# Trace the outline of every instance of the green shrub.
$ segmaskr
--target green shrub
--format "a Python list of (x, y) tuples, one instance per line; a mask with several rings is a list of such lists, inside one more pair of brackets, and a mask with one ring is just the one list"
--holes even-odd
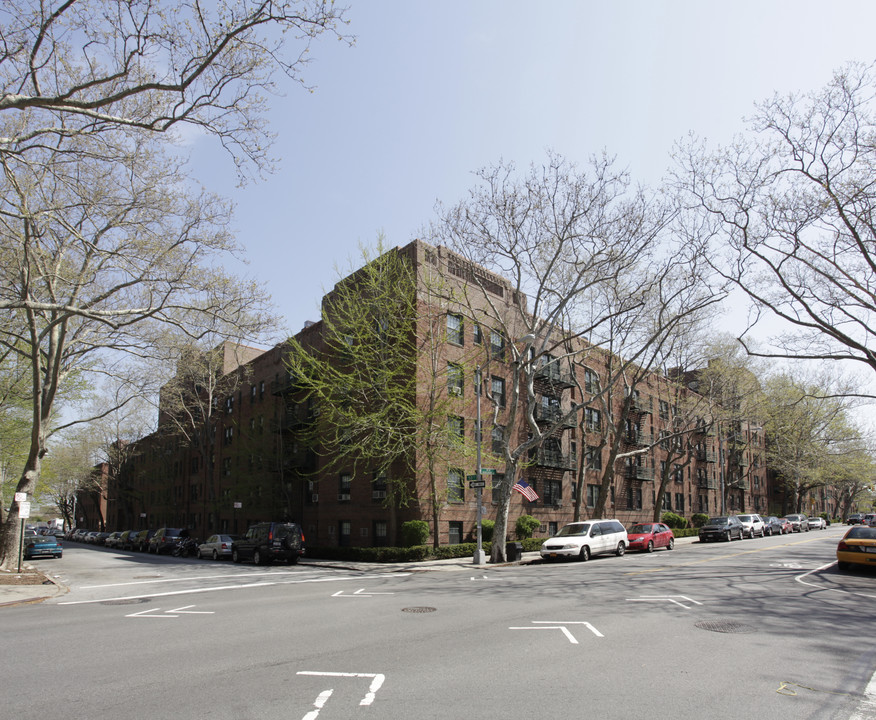
[(515, 528), (517, 540), (524, 540), (532, 537), (533, 534), (541, 525), (540, 521), (530, 515), (523, 515), (517, 518)]
[(686, 528), (688, 524), (685, 518), (672, 512), (664, 512), (661, 518), (661, 521), (673, 529), (682, 529)]
[(429, 526), (427, 522), (420, 520), (411, 520), (402, 524), (401, 531), (402, 544), (406, 547), (410, 547), (427, 544), (429, 536)]
[(481, 523), (482, 529), (482, 541), (487, 542), (492, 541), (493, 535), (494, 533), (495, 521), (488, 519), (482, 519)]
[(707, 514), (701, 513), (697, 513), (691, 516), (691, 521), (695, 528), (700, 528), (708, 521), (709, 517)]

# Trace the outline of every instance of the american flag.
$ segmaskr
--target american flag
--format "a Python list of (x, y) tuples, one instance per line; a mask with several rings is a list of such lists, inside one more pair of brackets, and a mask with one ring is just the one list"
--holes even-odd
[(520, 480), (511, 488), (523, 495), (529, 502), (533, 502), (537, 501), (539, 497), (532, 486), (523, 480)]

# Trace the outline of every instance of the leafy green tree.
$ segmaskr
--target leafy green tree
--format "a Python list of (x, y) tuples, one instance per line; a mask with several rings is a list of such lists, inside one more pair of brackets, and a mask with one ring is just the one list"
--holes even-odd
[(451, 419), (459, 414), (460, 399), (448, 394), (445, 368), (439, 365), (446, 332), (446, 312), (437, 305), (430, 278), (420, 275), (415, 258), (379, 244), (374, 252), (362, 248), (362, 266), (338, 282), (323, 302), (321, 327), (288, 341), (286, 360), (292, 386), (291, 403), (305, 408), (294, 412), (314, 419), (300, 428), (298, 435), (322, 460), (318, 473), (352, 469), (352, 474), (372, 472), (386, 483), (386, 506), (394, 511), (409, 504), (419, 469), (425, 470), (434, 531), (432, 540), (437, 547), (439, 515), (448, 497), (438, 481), (439, 471), (455, 460), (460, 463), (471, 454), (471, 441), (456, 431)]

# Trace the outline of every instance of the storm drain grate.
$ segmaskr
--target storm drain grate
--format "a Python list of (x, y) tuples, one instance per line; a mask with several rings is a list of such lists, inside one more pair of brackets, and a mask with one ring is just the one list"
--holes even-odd
[(416, 613), (428, 613), (435, 612), (437, 608), (425, 606), (417, 606), (415, 607), (411, 607), (403, 608), (401, 612)]
[(99, 604), (112, 606), (123, 605), (130, 605), (144, 603), (149, 602), (150, 598), (130, 598), (126, 599), (122, 599), (104, 601)]
[(697, 628), (713, 632), (724, 633), (753, 633), (757, 630), (753, 627), (733, 620), (721, 619), (710, 619), (694, 623)]

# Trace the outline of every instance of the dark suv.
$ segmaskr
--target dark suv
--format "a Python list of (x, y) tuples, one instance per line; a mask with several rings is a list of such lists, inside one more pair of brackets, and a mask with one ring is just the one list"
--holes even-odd
[(744, 536), (744, 527), (737, 516), (733, 515), (729, 516), (721, 516), (709, 518), (707, 522), (699, 529), (699, 540), (702, 542), (716, 540), (720, 540), (731, 541), (734, 536), (741, 540)]
[(234, 541), (232, 545), (232, 562), (239, 562), (250, 559), (257, 565), (266, 564), (276, 560), (284, 560), (291, 564), (295, 564), (304, 553), (304, 537), (300, 526), (296, 523), (265, 522), (252, 525), (243, 537)]
[(155, 554), (170, 553), (181, 538), (188, 537), (189, 533), (186, 529), (165, 527), (156, 531), (149, 540), (148, 551)]

